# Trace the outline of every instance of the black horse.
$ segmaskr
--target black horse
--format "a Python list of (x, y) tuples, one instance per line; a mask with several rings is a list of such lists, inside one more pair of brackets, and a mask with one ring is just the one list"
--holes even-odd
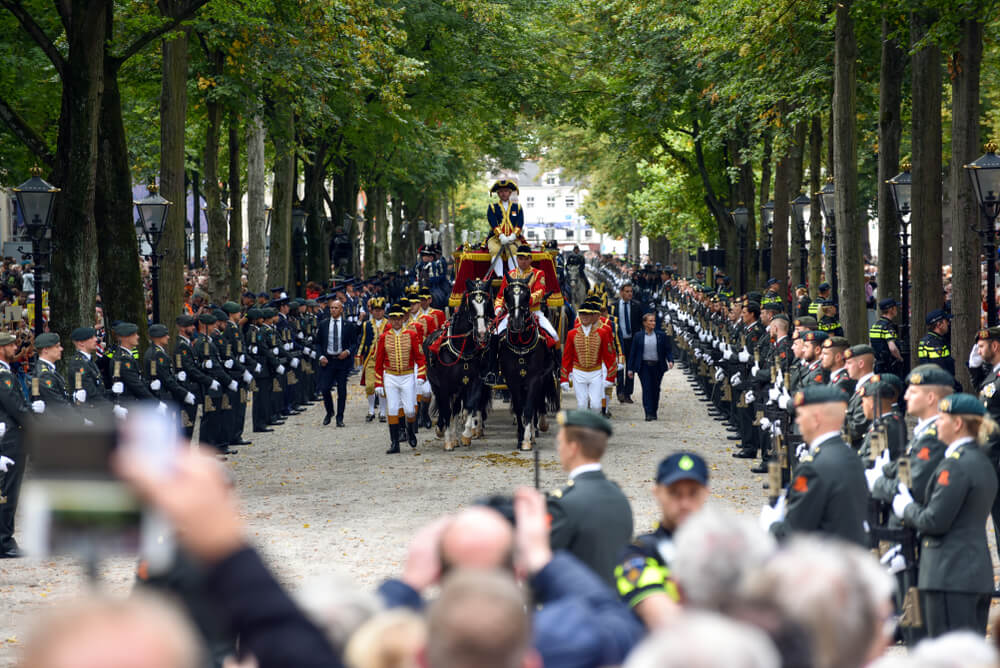
[(480, 428), (488, 396), (480, 374), (491, 334), (492, 308), (488, 284), (482, 281), (467, 281), (465, 294), (459, 307), (445, 327), (431, 334), (423, 343), (428, 377), (438, 408), (438, 431), (444, 435), (444, 449), (451, 452), (457, 443), (453, 418), (464, 421), (461, 443), (470, 446), (472, 438)]
[(518, 447), (522, 450), (532, 450), (540, 420), (549, 411), (558, 411), (559, 397), (553, 379), (553, 368), (555, 356), (548, 347), (531, 313), (530, 306), (530, 286), (525, 279), (509, 279), (503, 297), (508, 316), (507, 328), (500, 338), (499, 353), (499, 363), (511, 397), (512, 410), (516, 416), (518, 428)]

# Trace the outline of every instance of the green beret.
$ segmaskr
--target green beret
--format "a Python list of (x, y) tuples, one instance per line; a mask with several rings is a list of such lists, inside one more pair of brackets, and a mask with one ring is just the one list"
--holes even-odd
[(248, 309), (246, 316), (251, 320), (255, 320), (259, 319), (263, 317), (262, 310), (253, 306), (252, 308)]
[(823, 331), (814, 330), (808, 332), (803, 336), (803, 340), (807, 342), (822, 345), (830, 337)]
[(815, 317), (811, 316), (801, 316), (794, 321), (794, 325), (797, 327), (804, 327), (810, 329), (814, 329), (818, 326), (818, 322)]
[(232, 301), (227, 301), (221, 307), (224, 312), (228, 314), (240, 313), (241, 309), (240, 305)]
[(7, 332), (0, 332), (0, 346), (4, 346), (12, 344), (17, 340), (15, 336)]
[(784, 312), (779, 312), (772, 317), (772, 321), (781, 320), (786, 322), (790, 322), (789, 318)]
[(825, 385), (814, 385), (797, 392), (794, 397), (794, 405), (797, 407), (816, 404), (833, 403), (847, 403), (849, 398), (847, 394), (835, 386)]
[(168, 329), (165, 325), (157, 323), (150, 326), (148, 331), (150, 338), (158, 338), (170, 335)]
[(314, 299), (308, 299), (305, 301), (305, 305), (309, 307), (315, 307), (319, 306), (318, 302)]
[(214, 309), (212, 312), (218, 322), (228, 321), (228, 314), (224, 311), (220, 309)]
[(288, 304), (289, 308), (297, 308), (300, 306), (300, 302), (296, 299), (288, 300)]
[(762, 306), (762, 309), (774, 312), (781, 312), (784, 310), (781, 301), (772, 301)]
[(127, 322), (119, 322), (113, 329), (114, 334), (120, 337), (130, 336), (138, 332), (138, 327), (136, 324)]
[(823, 347), (826, 348), (836, 348), (845, 349), (850, 347), (849, 341), (846, 337), (838, 336), (831, 336), (824, 342)]
[(954, 377), (948, 372), (936, 364), (923, 364), (914, 368), (907, 377), (907, 382), (912, 385), (920, 385), (943, 386), (952, 387), (954, 384)]
[(49, 332), (51, 333), (44, 333), (36, 337), (34, 344), (36, 349), (42, 349), (58, 345), (60, 341), (58, 334)]
[(609, 420), (595, 412), (587, 410), (562, 410), (557, 415), (557, 422), (562, 426), (572, 426), (581, 427), (598, 430), (605, 432), (608, 436), (612, 436), (612, 426)]
[(84, 341), (96, 337), (96, 330), (91, 327), (78, 327), (71, 332), (70, 338), (74, 341)]
[(277, 309), (270, 307), (262, 309), (262, 318), (269, 319), (275, 317), (278, 313)]
[(217, 316), (210, 312), (198, 314), (198, 321), (203, 324), (213, 324), (217, 322)]
[(890, 373), (884, 374), (872, 374), (861, 388), (862, 396), (872, 397), (877, 396), (889, 399), (896, 399), (901, 393), (903, 389), (903, 381), (897, 376)]
[(864, 344), (861, 344), (850, 347), (845, 353), (845, 358), (849, 359), (855, 357), (865, 355), (875, 355), (874, 350), (870, 345)]
[(757, 291), (752, 291), (747, 293), (746, 297), (748, 301), (754, 302), (758, 302), (758, 303), (762, 300), (763, 296), (761, 292)]
[(1000, 341), (1000, 327), (992, 327), (988, 328), (982, 329), (978, 332), (978, 340), (995, 340)]
[(178, 326), (182, 327), (186, 327), (196, 325), (197, 323), (196, 319), (192, 315), (182, 314), (176, 318), (175, 322)]
[(970, 394), (964, 393), (957, 393), (942, 399), (939, 403), (939, 409), (941, 413), (984, 416), (986, 411), (983, 403), (976, 397)]

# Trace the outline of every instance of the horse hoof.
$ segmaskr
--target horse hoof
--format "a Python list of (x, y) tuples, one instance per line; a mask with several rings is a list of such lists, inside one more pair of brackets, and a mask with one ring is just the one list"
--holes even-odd
[(436, 429), (435, 433), (437, 438), (440, 439), (444, 437), (444, 431), (440, 428), (436, 428)]
[(446, 443), (444, 446), (444, 451), (449, 452), (453, 451), (455, 448), (453, 444)]
[(526, 446), (522, 444), (520, 447), (520, 451), (526, 452), (530, 452), (533, 448), (530, 444)]
[(538, 429), (541, 432), (547, 432), (549, 428), (547, 421), (543, 420), (539, 422)]
[(462, 436), (461, 439), (461, 444), (464, 446), (471, 446), (472, 439), (469, 437)]

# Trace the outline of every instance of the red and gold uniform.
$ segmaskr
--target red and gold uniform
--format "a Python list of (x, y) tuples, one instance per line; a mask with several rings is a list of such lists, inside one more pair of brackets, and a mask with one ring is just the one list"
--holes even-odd
[(508, 283), (508, 278), (515, 279), (528, 279), (529, 287), (531, 291), (531, 297), (530, 306), (532, 311), (538, 311), (541, 307), (541, 302), (544, 297), (546, 289), (544, 273), (541, 270), (531, 266), (527, 271), (523, 272), (516, 268), (508, 272), (504, 277), (502, 281), (494, 303), (495, 312), (498, 314), (504, 307), (504, 301), (503, 296)]
[(579, 325), (569, 332), (563, 352), (561, 379), (562, 384), (572, 382), (580, 409), (600, 411), (606, 383), (613, 384), (617, 368), (617, 360), (613, 338), (609, 327), (598, 322), (588, 327)]
[[(379, 339), (375, 360), (375, 387), (384, 389), (390, 422), (402, 410), (409, 419), (415, 417), (416, 393), (416, 381), (423, 381), (426, 377), (425, 359), (421, 347), (421, 342), (417, 334), (413, 329), (405, 327), (395, 330), (390, 327), (384, 330)], [(416, 379), (413, 373), (416, 368)]]

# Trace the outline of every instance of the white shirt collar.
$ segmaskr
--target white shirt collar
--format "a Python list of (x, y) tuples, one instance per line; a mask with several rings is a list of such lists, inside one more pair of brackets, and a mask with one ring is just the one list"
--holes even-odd
[(873, 374), (873, 372), (869, 372), (863, 376), (857, 381), (856, 386), (857, 388), (861, 388), (864, 384)]
[(948, 446), (945, 452), (945, 457), (949, 457), (951, 455), (956, 452), (959, 447), (967, 443), (975, 443), (975, 438), (967, 436), (958, 439)]
[(994, 373), (997, 373), (1000, 368), (1000, 362), (998, 362), (992, 369)]
[(84, 356), (85, 359), (89, 361), (91, 359), (91, 355), (88, 353), (82, 350), (78, 350), (79, 353)]
[(581, 465), (573, 469), (569, 474), (569, 479), (571, 480), (583, 473), (601, 470), (601, 464), (598, 462), (594, 462)]
[(918, 437), (924, 433), (927, 429), (929, 427), (938, 419), (939, 415), (934, 415), (930, 417), (925, 419), (919, 420), (917, 424), (914, 429), (914, 437)]
[(49, 367), (54, 370), (56, 368), (54, 363), (51, 362), (43, 358), (39, 357), (40, 362), (41, 361)]
[(581, 325), (581, 329), (583, 332), (585, 336), (589, 336), (591, 330), (593, 326), (593, 325), (589, 326)]
[(820, 435), (811, 441), (809, 445), (809, 453), (815, 452), (817, 447), (826, 441), (840, 436), (840, 431), (830, 431), (832, 432), (827, 432)]
[(12, 370), (10, 366), (7, 362), (0, 360), (0, 367), (9, 371)]

